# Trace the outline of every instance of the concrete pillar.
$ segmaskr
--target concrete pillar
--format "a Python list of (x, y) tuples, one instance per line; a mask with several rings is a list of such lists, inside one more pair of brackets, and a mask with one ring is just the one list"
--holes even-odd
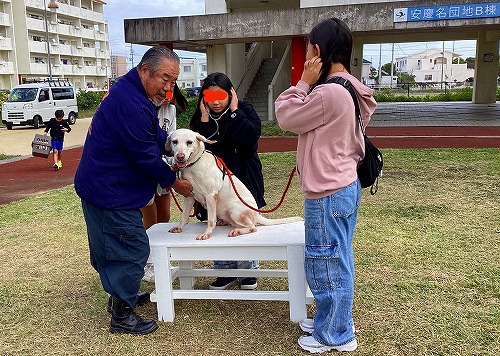
[(226, 1), (224, 0), (212, 0), (208, 1), (205, 1), (205, 14), (215, 14), (228, 13), (227, 8)]
[(358, 38), (354, 37), (353, 40), (353, 48), (351, 60), (351, 74), (357, 78), (361, 81), (362, 76), (363, 62), (363, 44), (362, 39), (363, 38), (359, 37)]
[[(238, 88), (245, 74), (245, 43), (239, 43), (237, 44), (230, 44), (226, 45), (226, 69), (225, 74), (229, 77), (235, 88), (235, 90)], [(241, 98), (243, 93), (238, 93), (238, 97)]]
[(225, 45), (215, 45), (211, 46), (207, 46), (206, 50), (207, 66), (207, 75), (214, 72), (219, 72), (226, 73), (226, 49)]
[(476, 49), (476, 54), (475, 75), (473, 91), (473, 104), (489, 104), (496, 103), (496, 93), (498, 72), (499, 54), (499, 31), (479, 31)]

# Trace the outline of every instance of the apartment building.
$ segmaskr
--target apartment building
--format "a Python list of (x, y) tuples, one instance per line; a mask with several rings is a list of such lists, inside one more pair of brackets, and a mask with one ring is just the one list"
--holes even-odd
[(99, 0), (0, 0), (0, 89), (10, 89), (14, 86), (25, 81), (51, 78), (68, 79), (77, 89), (94, 88), (105, 88), (110, 74), (110, 55), (107, 22), (104, 18), (105, 1)]
[(121, 56), (111, 55), (110, 59), (111, 61), (111, 74), (110, 78), (112, 79), (116, 79), (126, 74), (128, 70), (127, 67), (127, 60), (126, 56)]

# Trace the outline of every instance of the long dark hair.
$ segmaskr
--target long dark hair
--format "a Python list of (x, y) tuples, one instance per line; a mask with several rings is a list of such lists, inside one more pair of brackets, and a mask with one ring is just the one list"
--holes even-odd
[(188, 109), (188, 104), (187, 99), (186, 99), (176, 83), (174, 87), (173, 96), (173, 101), (181, 110), (182, 111), (186, 111), (187, 107)]
[(341, 20), (337, 18), (331, 18), (321, 22), (314, 26), (309, 35), (309, 43), (314, 46), (318, 44), (320, 51), (320, 55), (322, 62), (321, 74), (318, 80), (313, 86), (325, 83), (329, 73), (332, 62), (341, 63), (350, 74), (351, 70), (350, 65), (353, 44), (352, 35), (348, 26)]
[(200, 104), (204, 96), (203, 92), (211, 86), (215, 85), (226, 91), (230, 98), (228, 106), (230, 104), (231, 98), (231, 89), (233, 85), (231, 81), (225, 73), (215, 72), (210, 74), (204, 79), (203, 84), (199, 92), (198, 104), (192, 117), (190, 123), (190, 129), (193, 129), (194, 125), (201, 120), (201, 115)]

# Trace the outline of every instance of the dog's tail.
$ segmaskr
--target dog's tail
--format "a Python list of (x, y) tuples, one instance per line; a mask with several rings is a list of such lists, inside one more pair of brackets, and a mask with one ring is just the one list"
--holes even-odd
[(265, 218), (265, 217), (261, 215), (257, 215), (257, 221), (256, 219), (257, 224), (266, 226), (282, 224), (290, 223), (299, 221), (303, 221), (303, 218), (298, 216), (284, 218), (274, 219)]

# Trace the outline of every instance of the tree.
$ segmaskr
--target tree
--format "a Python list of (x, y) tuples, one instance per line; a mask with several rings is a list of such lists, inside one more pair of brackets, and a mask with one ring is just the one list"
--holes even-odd
[(467, 65), (467, 68), (470, 69), (475, 69), (475, 58), (473, 57), (467, 57), (465, 61), (466, 61)]
[(455, 58), (452, 61), (453, 64), (463, 64), (467, 63), (463, 58), (459, 57)]
[[(381, 70), (389, 75), (391, 75), (391, 62), (382, 65)], [(396, 68), (397, 67), (393, 66), (393, 74), (396, 74)]]
[(397, 75), (398, 79), (398, 83), (415, 83), (415, 80), (416, 76), (415, 75), (411, 75), (407, 73), (398, 73)]

